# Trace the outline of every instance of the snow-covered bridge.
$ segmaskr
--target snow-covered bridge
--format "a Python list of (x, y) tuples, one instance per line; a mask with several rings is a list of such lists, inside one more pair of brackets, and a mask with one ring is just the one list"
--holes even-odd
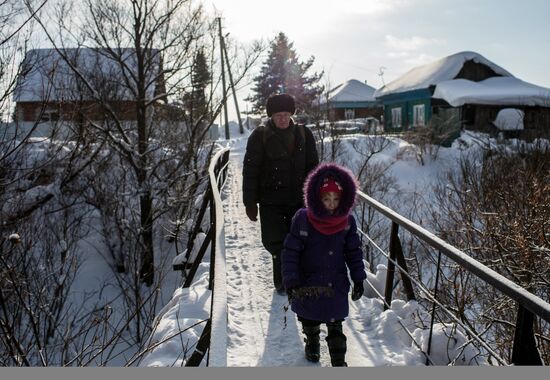
[[(176, 343), (159, 344), (140, 365), (183, 365), (251, 367), (331, 366), (327, 348), (323, 341), (326, 331), (322, 325), (321, 359), (319, 363), (310, 363), (305, 359), (303, 338), (295, 315), (288, 307), (287, 297), (277, 294), (272, 285), (271, 257), (261, 244), (259, 222), (252, 222), (246, 216), (242, 201), (242, 167), (246, 138), (238, 138), (226, 142), (230, 151), (225, 184), (220, 194), (214, 194), (215, 207), (211, 209), (210, 218), (218, 220), (210, 234), (216, 247), (210, 261), (208, 255), (191, 269), (193, 281), (189, 281), (186, 287), (177, 290), (172, 301), (162, 310), (159, 325), (151, 340), (162, 343), (165, 337), (174, 335), (173, 329), (179, 329), (180, 333)], [(350, 301), (350, 314), (344, 323), (344, 331), (348, 339), (348, 349), (346, 360), (349, 366), (387, 366), (436, 364), (445, 365), (449, 363), (462, 365), (507, 364), (495, 358), (489, 346), (483, 347), (483, 357), (456, 328), (456, 320), (449, 318), (449, 324), (437, 323), (430, 328), (430, 314), (408, 295), (409, 301), (391, 300), (384, 292), (386, 273), (394, 270), (390, 263), (387, 269), (380, 266), (375, 274), (369, 273), (366, 296), (355, 302)], [(550, 320), (550, 305), (515, 285), (429, 233), (425, 235), (433, 247), (448, 254), (458, 263), (479, 277), (492, 277), (488, 282), (518, 302), (520, 313), (533, 311), (543, 319)], [(515, 336), (523, 350), (532, 350), (532, 321)], [(392, 225), (406, 228), (415, 224), (397, 216)], [(189, 346), (189, 352), (181, 353), (181, 341), (196, 342)], [(377, 205), (379, 212), (386, 212), (384, 206)], [(217, 176), (211, 172), (211, 180), (215, 181)], [(401, 262), (395, 256), (398, 270)]]
[[(277, 294), (272, 285), (271, 257), (261, 244), (259, 222), (252, 222), (246, 216), (242, 201), (242, 166), (245, 140), (237, 140), (231, 151), (228, 182), (224, 207), (225, 223), (228, 323), (227, 366), (236, 366), (268, 367), (277, 366), (330, 366), (330, 359), (325, 343), (321, 347), (321, 364), (308, 363), (303, 354), (304, 348), (303, 338), (294, 313), (287, 309), (288, 304), (287, 297)], [(346, 319), (344, 327), (348, 340), (347, 362), (351, 366), (379, 366), (402, 362), (401, 353), (396, 353), (391, 340), (383, 339), (385, 332), (373, 330), (381, 324), (373, 321), (380, 317), (380, 305), (375, 306), (370, 299), (364, 298), (358, 302), (350, 302), (350, 317)], [(327, 332), (322, 329), (322, 337)]]

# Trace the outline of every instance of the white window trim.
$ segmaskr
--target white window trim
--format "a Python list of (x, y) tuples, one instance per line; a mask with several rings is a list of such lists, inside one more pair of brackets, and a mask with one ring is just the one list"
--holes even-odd
[(418, 104), (413, 106), (413, 126), (425, 126), (425, 105), (423, 104)]
[(392, 127), (393, 128), (400, 128), (402, 123), (402, 108), (400, 107), (396, 107), (391, 109)]

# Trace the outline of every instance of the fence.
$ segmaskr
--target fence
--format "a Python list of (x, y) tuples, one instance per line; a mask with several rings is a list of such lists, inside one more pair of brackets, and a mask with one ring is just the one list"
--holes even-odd
[[(388, 268), (385, 287), (384, 302), (386, 309), (390, 306), (395, 287), (394, 276), (396, 269), (401, 273), (402, 285), (405, 295), (408, 300), (416, 299), (413, 283), (417, 285), (416, 290), (423, 292), (425, 297), (432, 301), (432, 318), (430, 330), (433, 326), (436, 306), (447, 312), (454, 321), (465, 329), (470, 337), (477, 341), (484, 350), (500, 364), (505, 365), (509, 364), (503, 359), (474, 331), (453, 315), (437, 298), (441, 258), (442, 254), (452, 260), (463, 269), (473, 274), (487, 284), (492, 286), (517, 303), (517, 317), (511, 359), (511, 363), (515, 365), (543, 365), (536, 343), (533, 326), (536, 317), (550, 323), (550, 304), (519, 286), (428, 231), (363, 193), (359, 191), (359, 200), (364, 204), (391, 222), (389, 254), (385, 253), (369, 236), (362, 231), (363, 236), (388, 257)], [(404, 228), (412, 235), (438, 251), (437, 268), (434, 287), (430, 293), (417, 279), (413, 278), (409, 273), (398, 233), (400, 227)], [(426, 355), (426, 364), (430, 364), (430, 348), (428, 344)]]
[[(225, 183), (227, 176), (227, 171), (230, 149), (226, 148), (216, 153), (211, 160), (209, 167), (209, 183), (188, 241), (185, 262), (173, 267), (177, 270), (182, 270), (184, 274), (184, 288), (191, 286), (198, 268), (209, 248), (210, 263), (209, 289), (212, 293), (210, 317), (207, 321), (200, 338), (193, 353), (187, 361), (185, 366), (199, 366), (208, 351), (206, 366), (226, 366), (227, 315), (225, 281), (226, 281), (224, 223), (221, 195), (220, 193)], [(206, 211), (209, 211), (210, 219), (208, 229), (196, 256), (192, 258), (193, 246), (197, 236), (203, 227)], [(217, 345), (211, 346), (210, 341), (215, 341)]]

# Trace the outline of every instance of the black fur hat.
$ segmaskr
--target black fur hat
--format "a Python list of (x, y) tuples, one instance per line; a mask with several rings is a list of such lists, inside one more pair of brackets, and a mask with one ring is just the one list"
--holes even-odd
[(266, 109), (268, 117), (271, 117), (273, 113), (282, 112), (289, 112), (292, 116), (295, 112), (295, 103), (294, 99), (291, 95), (287, 94), (278, 94), (276, 95), (272, 95), (267, 99)]

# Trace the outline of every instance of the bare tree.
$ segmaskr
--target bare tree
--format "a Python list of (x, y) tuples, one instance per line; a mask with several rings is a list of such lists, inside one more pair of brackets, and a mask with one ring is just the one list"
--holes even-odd
[[(378, 155), (391, 145), (391, 139), (381, 135), (369, 135), (358, 139), (353, 139), (350, 144), (352, 149), (358, 154), (359, 160), (351, 168), (356, 176), (361, 186), (361, 191), (378, 200), (389, 202), (388, 194), (393, 191), (393, 195), (399, 191), (396, 185), (396, 179), (388, 173), (392, 163), (375, 160)], [(362, 205), (358, 219), (360, 222), (362, 231), (376, 241), (387, 236), (388, 227), (375, 211)], [(371, 244), (365, 244), (364, 248), (365, 254), (365, 258), (371, 267), (372, 272), (376, 266), (377, 262)]]
[[(54, 45), (57, 58), (48, 62), (54, 77), (46, 85), (39, 118), (54, 99), (62, 109), (72, 109), (59, 120), (49, 120), (49, 138), (39, 142), (29, 139), (41, 124), (36, 122), (24, 133), (0, 140), (0, 233), (0, 268), (2, 291), (0, 298), (0, 360), (3, 365), (102, 365), (120, 361), (125, 349), (133, 352), (145, 343), (158, 303), (158, 287), (165, 273), (158, 269), (153, 276), (153, 262), (161, 268), (169, 257), (154, 257), (154, 238), (160, 247), (165, 230), (152, 227), (189, 214), (193, 205), (193, 194), (198, 191), (213, 144), (208, 138), (208, 130), (220, 108), (217, 80), (213, 80), (206, 95), (208, 111), (193, 123), (185, 123), (186, 108), (173, 101), (190, 86), (191, 58), (199, 48), (212, 53), (207, 58), (214, 61), (209, 26), (199, 8), (193, 8), (188, 0), (166, 3), (142, 1), (88, 1), (83, 13), (80, 3), (60, 2), (57, 24), (48, 23), (41, 12), (44, 2), (1, 2), (1, 22), (13, 22), (15, 12), (28, 11), (20, 24), (3, 28), (2, 87), (3, 109), (10, 109), (9, 101), (16, 83), (39, 61), (18, 65), (17, 53), (26, 51), (26, 26), (38, 22)], [(122, 308), (116, 311), (109, 307), (110, 300), (95, 300), (96, 294), (84, 294), (78, 302), (71, 296), (72, 286), (82, 264), (77, 248), (96, 220), (99, 210), (100, 229), (105, 237), (107, 260), (113, 262), (113, 270), (123, 267), (130, 276), (113, 276), (121, 290)], [(237, 80), (243, 77), (259, 51), (256, 47), (239, 62), (232, 56)], [(58, 89), (57, 74), (70, 79)], [(132, 101), (133, 109), (121, 107), (121, 101)], [(141, 282), (155, 285), (142, 292)], [(126, 115), (135, 114), (135, 123), (128, 122)], [(106, 61), (112, 70), (102, 70)], [(133, 340), (127, 337), (127, 330), (133, 332)]]
[[(90, 125), (122, 158), (124, 163), (133, 174), (134, 192), (138, 198), (140, 241), (140, 278), (149, 287), (154, 281), (154, 221), (165, 211), (158, 209), (159, 192), (166, 193), (166, 189), (179, 188), (184, 191), (189, 190), (189, 185), (178, 186), (178, 181), (187, 181), (189, 172), (195, 170), (210, 127), (220, 108), (219, 99), (214, 96), (216, 87), (211, 88), (212, 92), (204, 95), (202, 115), (195, 114), (191, 122), (185, 123), (187, 109), (175, 103), (169, 103), (170, 99), (182, 99), (192, 85), (192, 70), (198, 51), (210, 58), (214, 53), (211, 24), (205, 20), (201, 7), (195, 7), (190, 0), (180, 0), (167, 3), (131, 0), (123, 1), (108, 1), (86, 0), (86, 10), (79, 20), (79, 25), (66, 24), (67, 13), (75, 10), (73, 3), (65, 2), (58, 11), (59, 38), (53, 37), (42, 20), (38, 20), (61, 56), (78, 78), (91, 98), (99, 105), (109, 122), (100, 124), (89, 120)], [(65, 47), (68, 42), (81, 48), (91, 48), (114, 66), (117, 77), (109, 79), (119, 85), (115, 93), (132, 102), (134, 108), (130, 112), (135, 115), (135, 123), (125, 123), (113, 101), (117, 99), (111, 90), (108, 98), (97, 84)], [(243, 72), (247, 70), (254, 60), (246, 60)], [(98, 83), (108, 82), (108, 77)], [(258, 51), (254, 50), (252, 56), (257, 55)]]
[(447, 144), (456, 136), (457, 132), (456, 126), (458, 122), (456, 114), (451, 114), (447, 117), (442, 117), (436, 114), (432, 117), (427, 125), (417, 126), (405, 133), (404, 139), (414, 145), (409, 148), (414, 149), (414, 153), (418, 162), (422, 165), (426, 163), (426, 158), (437, 159), (440, 147)]
[[(521, 143), (517, 146), (501, 145), (483, 151), (481, 157), (463, 159), (458, 173), (450, 173), (438, 187), (436, 194), (438, 211), (434, 213), (434, 223), (445, 238), (468, 253), (473, 257), (543, 299), (549, 299), (550, 263), (548, 259), (550, 248), (549, 232), (550, 206), (550, 152), (544, 144), (531, 146)], [(475, 331), (486, 331), (491, 327), (489, 338), (494, 339), (504, 357), (510, 356), (515, 320), (515, 307), (511, 301), (455, 268), (448, 272), (448, 281), (444, 293), (447, 303), (457, 310), (463, 321), (471, 325)], [(540, 319), (535, 325), (538, 347), (544, 362), (548, 361), (550, 351), (548, 337), (550, 326)], [(481, 317), (474, 319), (468, 310), (481, 308)]]

